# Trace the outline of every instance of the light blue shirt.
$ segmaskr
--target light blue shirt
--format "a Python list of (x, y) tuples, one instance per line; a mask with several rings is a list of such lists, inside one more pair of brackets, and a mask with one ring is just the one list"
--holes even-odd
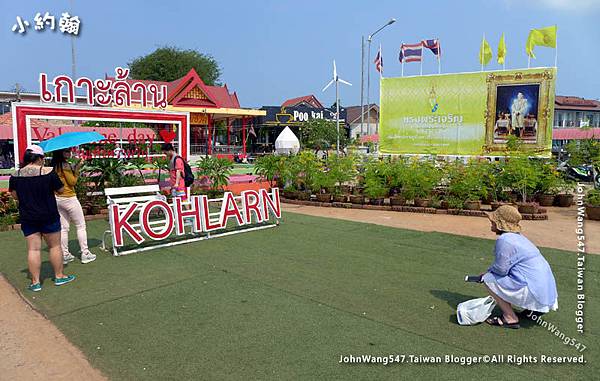
[(495, 278), (498, 285), (504, 289), (510, 291), (517, 291), (527, 286), (529, 291), (540, 304), (551, 306), (554, 304), (558, 296), (554, 277), (551, 269), (548, 263), (534, 244), (521, 234), (515, 233), (504, 233), (498, 237), (495, 247), (495, 260), (488, 270)]

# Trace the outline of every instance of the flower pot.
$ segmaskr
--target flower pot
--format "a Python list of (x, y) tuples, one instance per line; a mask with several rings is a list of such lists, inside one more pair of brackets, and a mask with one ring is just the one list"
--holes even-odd
[(384, 205), (384, 198), (382, 197), (378, 197), (376, 198), (370, 198), (369, 201), (371, 205), (375, 205), (382, 206)]
[(476, 201), (468, 200), (464, 202), (464, 209), (469, 210), (480, 210), (481, 208), (481, 201), (477, 200)]
[(555, 200), (557, 205), (561, 207), (569, 207), (573, 204), (573, 200), (574, 196), (570, 194), (560, 194), (556, 196)]
[(526, 214), (533, 214), (537, 213), (538, 207), (539, 206), (535, 203), (519, 203), (518, 205), (518, 209), (519, 213)]
[(443, 209), (449, 209), (449, 204), (447, 200), (441, 200), (440, 203), (440, 207), (438, 208)]
[(419, 207), (428, 207), (430, 200), (429, 198), (423, 198), (415, 197), (414, 202), (414, 206)]
[(310, 200), (310, 193), (299, 191), (300, 192), (296, 192), (296, 197), (297, 199), (302, 201), (306, 201)]
[(394, 196), (390, 197), (390, 204), (393, 206), (403, 206), (406, 204), (406, 200), (403, 196), (399, 195)]
[(519, 198), (520, 197), (518, 193), (512, 192), (507, 196), (509, 196), (509, 200), (514, 203), (515, 202), (517, 202)]
[(289, 199), (295, 199), (297, 198), (296, 191), (294, 191), (284, 190), (283, 193), (284, 198)]
[(587, 218), (591, 220), (595, 220), (600, 221), (600, 206), (596, 206), (586, 205), (586, 210)]
[(321, 193), (316, 195), (316, 198), (318, 202), (327, 203), (331, 202), (331, 194), (329, 193)]
[(539, 205), (544, 207), (551, 206), (554, 204), (555, 196), (551, 194), (540, 194), (538, 197)]
[(365, 197), (362, 195), (351, 195), (350, 194), (349, 199), (352, 204), (364, 204), (365, 202)]
[(346, 195), (334, 195), (333, 197), (333, 201), (335, 202), (342, 203), (346, 203), (348, 198), (348, 196)]
[(493, 199), (491, 195), (489, 195), (485, 197), (482, 201), (482, 203), (488, 205), (492, 203)]

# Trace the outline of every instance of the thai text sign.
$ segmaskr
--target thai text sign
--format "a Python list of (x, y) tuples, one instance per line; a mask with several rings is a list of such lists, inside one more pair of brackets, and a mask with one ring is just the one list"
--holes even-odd
[[(230, 192), (226, 192), (222, 198), (210, 199), (205, 195), (195, 195), (190, 197), (189, 201), (185, 201), (180, 197), (174, 197), (170, 203), (163, 199), (158, 198), (142, 203), (134, 201), (126, 205), (113, 203), (108, 204), (110, 231), (114, 248), (124, 247), (126, 237), (130, 238), (136, 246), (148, 241), (158, 241), (151, 246), (158, 247), (172, 245), (167, 241), (178, 242), (173, 240), (182, 236), (195, 237), (199, 239), (207, 239), (199, 235), (203, 232), (216, 237), (221, 233), (232, 234), (231, 226), (233, 222), (234, 233), (257, 229), (257, 225), (263, 225), (273, 217), (276, 221), (281, 218), (281, 212), (279, 192), (276, 187), (269, 191), (265, 189), (243, 191), (240, 196), (235, 196)], [(194, 239), (184, 241), (189, 242)]]
[[(50, 83), (46, 73), (40, 73), (39, 79), (40, 87), (40, 98), (43, 103), (62, 103), (65, 96), (68, 103), (76, 103), (76, 88), (85, 89), (85, 98), (88, 105), (108, 106), (113, 104), (118, 107), (131, 107), (133, 97), (143, 107), (165, 108), (167, 104), (167, 86), (163, 84), (136, 82), (128, 79), (130, 69), (118, 67), (115, 70), (116, 76), (112, 78), (92, 80), (86, 77), (81, 77), (75, 80), (66, 75), (57, 75)], [(54, 92), (48, 89), (49, 84), (54, 85)]]
[(393, 78), (381, 79), (381, 102), (380, 149), (382, 153), (401, 154), (493, 155), (497, 151), (505, 151), (512, 136), (521, 142), (522, 151), (545, 155), (550, 154), (556, 68), (537, 68), (510, 71), (482, 72)]

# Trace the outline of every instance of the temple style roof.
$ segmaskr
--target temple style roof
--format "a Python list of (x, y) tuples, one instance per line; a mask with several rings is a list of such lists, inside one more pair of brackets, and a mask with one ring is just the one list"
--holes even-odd
[[(149, 80), (141, 80), (127, 79), (126, 81), (131, 84), (137, 82), (141, 82), (147, 85), (154, 84), (167, 86), (168, 96), (167, 103), (172, 106), (191, 107), (224, 108), (241, 108), (236, 92), (230, 93), (226, 85), (222, 86), (209, 86), (204, 83), (196, 71), (192, 68), (185, 76), (170, 82)], [(137, 92), (132, 92), (132, 101), (139, 101), (141, 95)], [(114, 80), (114, 77), (106, 76), (107, 79)]]

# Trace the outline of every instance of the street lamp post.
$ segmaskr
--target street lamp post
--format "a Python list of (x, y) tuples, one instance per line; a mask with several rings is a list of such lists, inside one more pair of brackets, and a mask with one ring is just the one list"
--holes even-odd
[[(370, 59), (371, 45), (372, 39), (375, 35), (386, 27), (394, 23), (396, 21), (393, 17), (385, 24), (378, 29), (373, 33), (369, 35), (367, 40), (368, 42), (368, 49), (367, 68), (368, 66), (367, 73), (367, 113), (368, 111), (367, 120), (367, 134), (371, 133), (370, 132), (370, 117), (369, 119), (370, 111), (370, 66), (371, 62)], [(378, 129), (376, 129), (376, 133), (378, 133)]]

